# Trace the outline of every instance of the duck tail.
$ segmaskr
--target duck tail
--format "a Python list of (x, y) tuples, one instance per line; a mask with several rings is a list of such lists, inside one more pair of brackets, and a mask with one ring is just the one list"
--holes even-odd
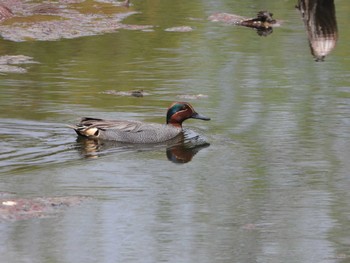
[(78, 127), (76, 125), (72, 125), (68, 124), (65, 126), (72, 129), (77, 129)]
[(69, 128), (73, 129), (77, 134), (78, 135), (85, 136), (80, 132), (81, 130), (83, 128), (76, 125), (71, 125), (67, 124), (66, 126)]

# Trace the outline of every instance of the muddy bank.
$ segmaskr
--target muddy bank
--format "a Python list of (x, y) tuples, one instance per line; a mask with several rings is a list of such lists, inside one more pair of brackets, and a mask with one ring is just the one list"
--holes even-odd
[(135, 30), (145, 30), (153, 27), (149, 25), (132, 25), (122, 24), (121, 21), (129, 16), (137, 13), (137, 12), (119, 2), (101, 2), (89, 0), (85, 1), (63, 0), (40, 4), (41, 3), (25, 2), (14, 0), (7, 0), (2, 3), (5, 7), (9, 9), (13, 15), (9, 16), (3, 18), (0, 24), (0, 36), (4, 39), (17, 42), (34, 40), (45, 41), (49, 41), (61, 39), (68, 39), (114, 32), (120, 29)]

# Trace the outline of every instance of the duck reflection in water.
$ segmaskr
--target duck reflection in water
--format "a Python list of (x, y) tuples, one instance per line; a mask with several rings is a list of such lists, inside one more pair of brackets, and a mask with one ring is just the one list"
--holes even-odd
[(205, 142), (206, 143), (197, 144), (193, 142), (181, 142), (183, 143), (176, 144), (173, 146), (167, 148), (166, 150), (166, 154), (169, 161), (180, 164), (190, 162), (194, 156), (195, 155), (201, 150), (210, 146), (210, 144)]
[(314, 57), (316, 61), (324, 61), (324, 58), (335, 48), (338, 37), (338, 32), (335, 11), (335, 6), (333, 0), (299, 0), (296, 7), (300, 12), (307, 32), (311, 53)]
[(86, 158), (97, 158), (100, 156), (117, 152), (123, 152), (132, 151), (136, 152), (143, 151), (153, 151), (165, 148), (166, 152), (166, 156), (169, 161), (180, 164), (186, 163), (190, 162), (199, 151), (210, 146), (210, 145), (204, 138), (193, 131), (185, 128), (178, 136), (166, 142), (159, 144), (136, 144), (124, 143), (108, 140), (91, 139), (82, 136), (78, 136), (76, 149), (80, 150), (80, 154)]

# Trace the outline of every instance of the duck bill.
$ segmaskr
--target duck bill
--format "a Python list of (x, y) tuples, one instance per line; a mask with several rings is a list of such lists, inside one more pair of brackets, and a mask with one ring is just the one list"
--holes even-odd
[(191, 118), (203, 120), (208, 121), (211, 119), (203, 115), (196, 113), (194, 113), (191, 117)]

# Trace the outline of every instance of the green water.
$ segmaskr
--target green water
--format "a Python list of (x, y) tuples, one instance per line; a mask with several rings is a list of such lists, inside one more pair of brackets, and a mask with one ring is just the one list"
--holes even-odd
[[(0, 262), (303, 262), (348, 262), (350, 257), (349, 191), (350, 127), (349, 44), (350, 32), (348, 28), (350, 5), (345, 1), (335, 1), (340, 41), (324, 62), (315, 62), (310, 52), (304, 25), (293, 1), (143, 1), (135, 1), (133, 8), (141, 13), (128, 17), (123, 23), (155, 26), (153, 31), (135, 31), (121, 30), (113, 33), (67, 40), (15, 42), (0, 39), (0, 55), (26, 55), (38, 63), (21, 65), (27, 73), (4, 73), (0, 75), (0, 147), (0, 192), (12, 192), (16, 197), (89, 196), (89, 201), (47, 218), (0, 223)], [(211, 146), (201, 149), (187, 164), (176, 164), (168, 160), (165, 147), (137, 148), (109, 147), (93, 158), (87, 158), (73, 131), (64, 124), (74, 123), (82, 116), (139, 120), (163, 123), (167, 106), (178, 100), (188, 100), (197, 111), (211, 118), (210, 122), (190, 120), (183, 125), (202, 135)], [(233, 13), (250, 17), (265, 7), (274, 13), (274, 17), (285, 22), (267, 37), (259, 37), (254, 30), (206, 20), (208, 16), (216, 12)], [(108, 95), (107, 90), (126, 91), (141, 89), (150, 94), (141, 98)], [(192, 32), (165, 32), (166, 28), (184, 25), (194, 27)], [(193, 95), (204, 94), (199, 99), (183, 99), (180, 95)]]

